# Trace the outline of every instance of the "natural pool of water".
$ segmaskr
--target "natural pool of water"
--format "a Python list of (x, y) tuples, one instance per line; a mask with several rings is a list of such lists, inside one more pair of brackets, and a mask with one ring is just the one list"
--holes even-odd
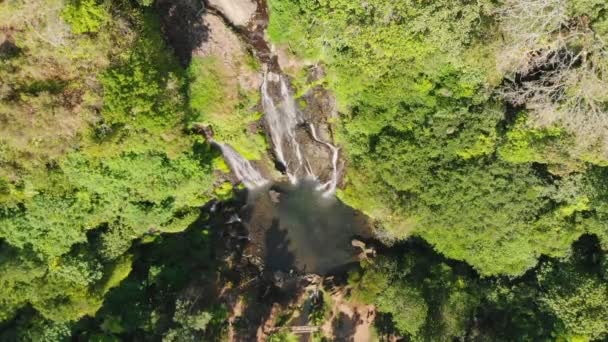
[(365, 239), (371, 236), (369, 223), (365, 215), (349, 207), (333, 196), (324, 196), (322, 191), (315, 190), (319, 184), (311, 180), (304, 180), (295, 185), (280, 183), (254, 190), (249, 193), (247, 205), (244, 209), (244, 222), (249, 232), (251, 243), (248, 252), (263, 259), (265, 267), (273, 271), (294, 271), (324, 275), (337, 272), (356, 261), (361, 249), (352, 245), (352, 239)]

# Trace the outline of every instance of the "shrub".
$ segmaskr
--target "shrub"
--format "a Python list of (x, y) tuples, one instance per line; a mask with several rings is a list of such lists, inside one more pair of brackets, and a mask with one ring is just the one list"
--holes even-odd
[(77, 34), (98, 32), (106, 22), (110, 20), (110, 17), (103, 5), (99, 5), (96, 0), (71, 0), (66, 6), (63, 12), (63, 17), (71, 27), (73, 33)]

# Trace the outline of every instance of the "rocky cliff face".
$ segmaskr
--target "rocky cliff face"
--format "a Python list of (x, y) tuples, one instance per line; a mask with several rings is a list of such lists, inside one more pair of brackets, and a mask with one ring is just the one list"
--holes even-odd
[(200, 20), (206, 28), (207, 38), (195, 47), (191, 52), (193, 56), (206, 57), (214, 57), (222, 63), (225, 71), (229, 74), (232, 83), (238, 83), (238, 87), (233, 84), (230, 85), (230, 89), (237, 89), (240, 87), (245, 90), (258, 90), (261, 85), (261, 74), (244, 65), (245, 61), (248, 57), (247, 46), (242, 42), (237, 33), (227, 26), (224, 20), (220, 16), (209, 13), (202, 13)]
[[(264, 75), (268, 73), (276, 77), (268, 77), (267, 92), (276, 106), (293, 106), (298, 118), (291, 129), (294, 140), (290, 143), (298, 145), (296, 149), (283, 146), (285, 160), (275, 163), (279, 171), (285, 172), (287, 168), (285, 164), (293, 166), (293, 178), (303, 178), (312, 175), (316, 176), (321, 183), (335, 182), (334, 166), (341, 171), (344, 163), (339, 159), (335, 165), (336, 150), (329, 145), (333, 143), (332, 127), (328, 119), (335, 114), (335, 101), (330, 92), (320, 86), (313, 87), (296, 99), (287, 99), (278, 79), (282, 77), (289, 88), (291, 82), (283, 75), (282, 68), (305, 70), (308, 74), (308, 84), (323, 77), (323, 68), (317, 65), (308, 65), (291, 57), (287, 57), (284, 49), (276, 49), (267, 43), (265, 33), (268, 20), (266, 1), (240, 0), (208, 0), (204, 3), (193, 0), (180, 0), (176, 1), (160, 0), (157, 5), (162, 10), (165, 33), (184, 65), (188, 64), (193, 56), (207, 57), (214, 56), (222, 63), (224, 68), (230, 75), (230, 81), (235, 83), (232, 89), (261, 90)], [(282, 158), (277, 153), (276, 139), (272, 139), (272, 130), (278, 128), (273, 126), (263, 117), (259, 122), (259, 126), (264, 128), (269, 142), (273, 148), (269, 151), (277, 162)], [(243, 66), (243, 62), (249, 54), (253, 54), (261, 66), (261, 70), (255, 71)], [(256, 109), (260, 112), (267, 110), (261, 102)], [(288, 89), (290, 96), (294, 93), (294, 89)], [(288, 100), (294, 103), (287, 104)]]

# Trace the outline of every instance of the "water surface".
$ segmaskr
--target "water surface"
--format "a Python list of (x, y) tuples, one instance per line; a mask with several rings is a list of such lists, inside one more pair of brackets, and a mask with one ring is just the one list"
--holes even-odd
[(266, 268), (288, 272), (292, 270), (307, 273), (326, 274), (338, 271), (358, 260), (357, 256), (361, 250), (352, 246), (351, 241), (355, 238), (366, 238), (370, 236), (369, 223), (364, 215), (349, 207), (333, 196), (324, 196), (322, 191), (316, 190), (319, 184), (310, 180), (302, 180), (297, 185), (277, 184), (252, 191), (249, 196), (245, 217), (245, 223), (250, 233), (251, 243), (251, 253), (260, 257), (264, 262)]

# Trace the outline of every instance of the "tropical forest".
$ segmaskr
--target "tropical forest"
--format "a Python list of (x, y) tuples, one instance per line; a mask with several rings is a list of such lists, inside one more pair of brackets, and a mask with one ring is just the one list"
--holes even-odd
[(608, 342), (608, 0), (0, 0), (0, 342), (246, 341), (274, 342), (511, 341)]

